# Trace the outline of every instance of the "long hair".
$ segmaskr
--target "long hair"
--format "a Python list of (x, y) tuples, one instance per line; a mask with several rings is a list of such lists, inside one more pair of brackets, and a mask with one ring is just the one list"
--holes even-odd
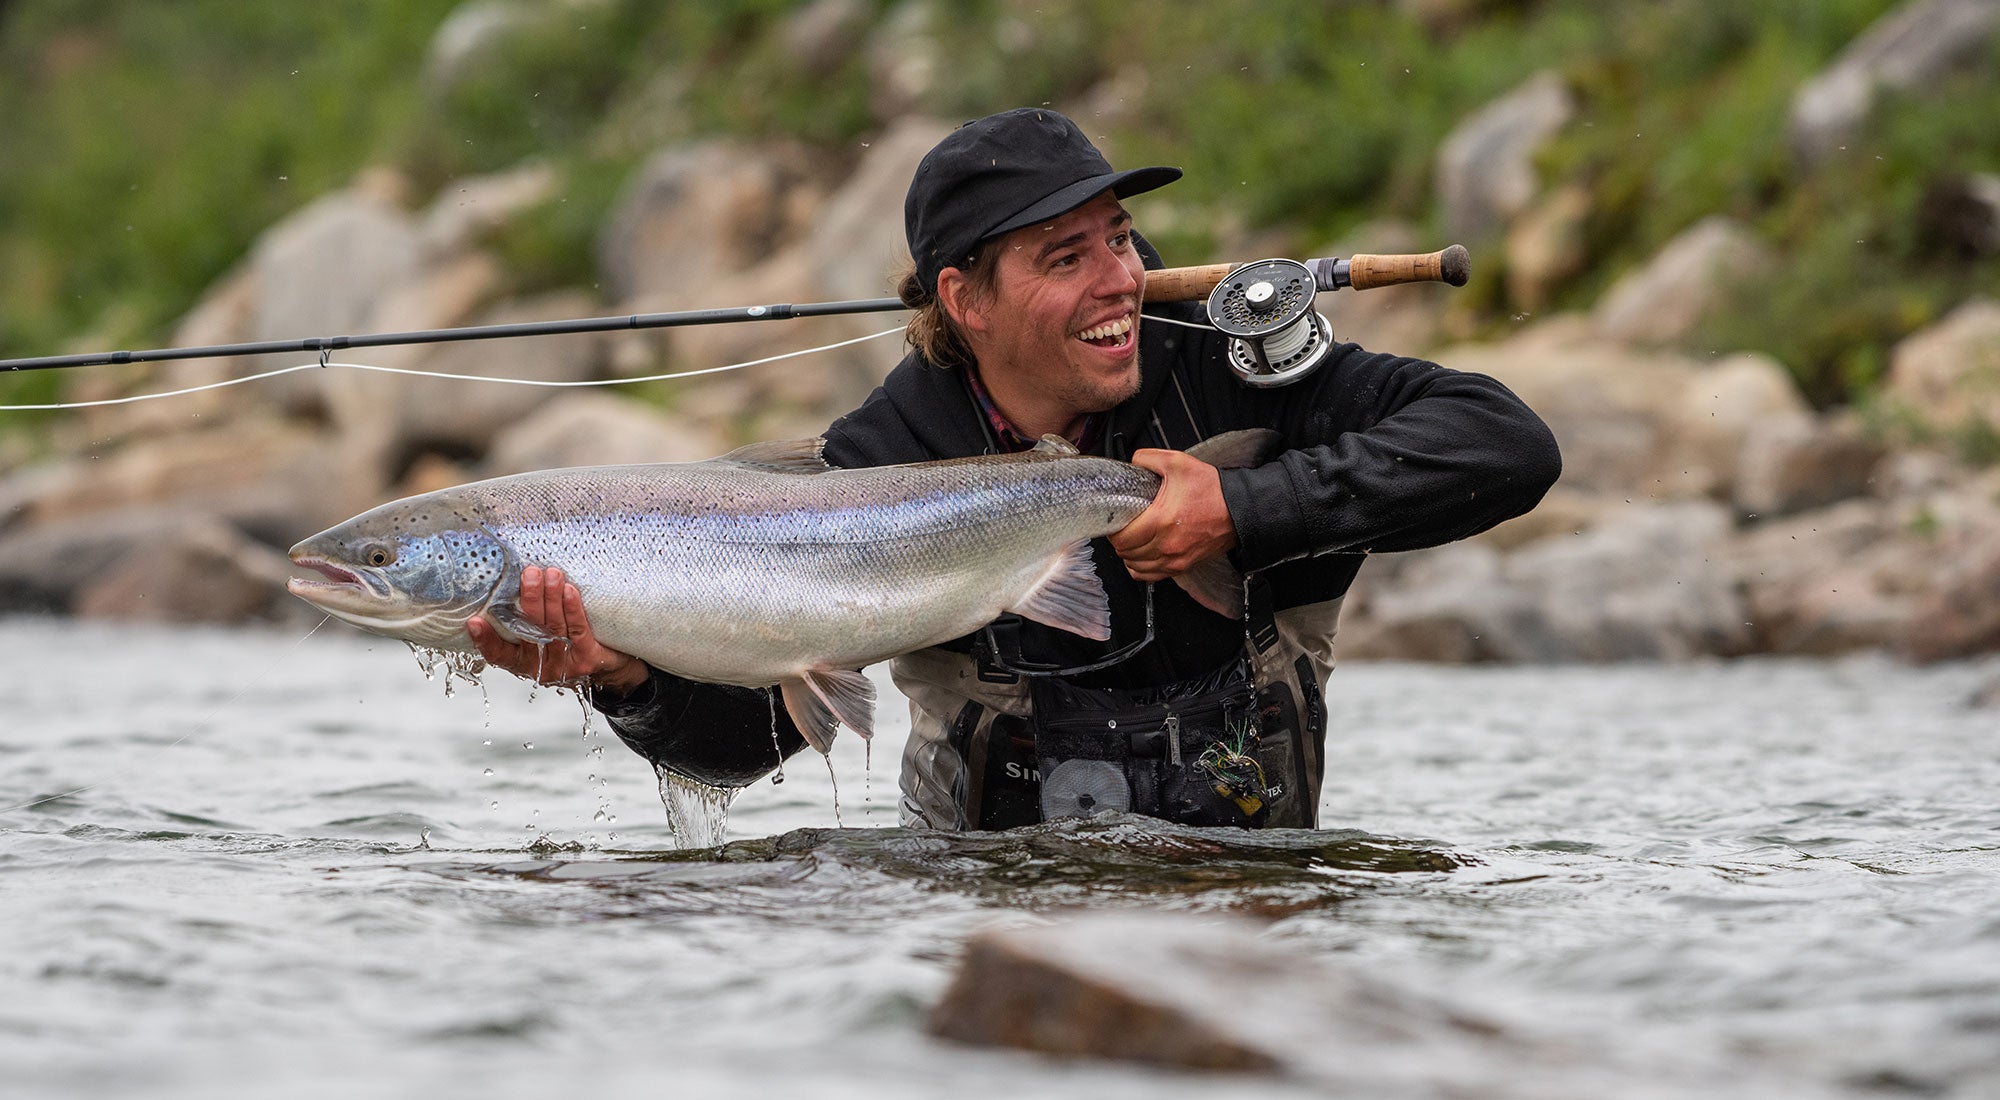
[[(935, 293), (935, 288), (922, 286), (913, 262), (904, 269), (897, 283), (897, 294), (902, 303), (915, 311), (906, 326), (906, 343), (932, 364), (942, 368), (969, 367), (976, 361), (964, 334)], [(997, 287), (997, 237), (981, 242), (959, 268), (966, 273), (975, 296), (988, 300)]]

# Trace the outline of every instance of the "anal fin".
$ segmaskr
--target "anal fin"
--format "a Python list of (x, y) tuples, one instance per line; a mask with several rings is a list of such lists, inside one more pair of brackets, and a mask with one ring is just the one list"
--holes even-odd
[(1046, 572), (1021, 600), (1007, 610), (1024, 618), (1099, 641), (1108, 641), (1111, 636), (1109, 603), (1103, 585), (1096, 572), (1089, 541), (1080, 540), (1069, 545), (1050, 562)]
[(1246, 615), (1242, 576), (1225, 555), (1218, 555), (1199, 562), (1173, 579), (1196, 602), (1222, 616), (1242, 620)]

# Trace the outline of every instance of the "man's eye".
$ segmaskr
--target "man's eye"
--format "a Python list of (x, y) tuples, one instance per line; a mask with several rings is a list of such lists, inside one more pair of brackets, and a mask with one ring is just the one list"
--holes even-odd
[(1111, 247), (1115, 250), (1121, 250), (1131, 245), (1131, 234), (1128, 232), (1121, 232), (1112, 238)]

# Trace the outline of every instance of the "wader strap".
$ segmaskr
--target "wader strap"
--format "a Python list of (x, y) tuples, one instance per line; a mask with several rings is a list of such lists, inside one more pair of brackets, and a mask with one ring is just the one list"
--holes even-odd
[(1271, 586), (1261, 573), (1253, 573), (1246, 577), (1246, 633), (1258, 653), (1268, 652), (1279, 640), (1275, 621), (1274, 597)]
[(1099, 670), (1126, 660), (1151, 643), (1155, 637), (1153, 585), (1150, 581), (1145, 588), (1146, 626), (1141, 638), (1096, 662), (1072, 667), (1064, 667), (1025, 659), (1021, 653), (1019, 637), (1021, 621), (1017, 616), (1005, 616), (984, 628), (975, 646), (981, 679), (988, 682), (1011, 682), (1012, 676), (1039, 677), (1071, 676)]

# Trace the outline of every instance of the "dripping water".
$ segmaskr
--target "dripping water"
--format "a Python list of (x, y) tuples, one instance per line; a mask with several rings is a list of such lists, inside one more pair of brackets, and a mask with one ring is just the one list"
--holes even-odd
[(772, 779), (773, 786), (781, 784), (785, 781), (784, 761), (785, 757), (779, 741), (777, 709), (777, 688), (774, 686), (766, 688), (767, 700), (770, 712), (770, 732), (774, 751), (777, 761), (777, 767)]
[(654, 765), (674, 847), (684, 849), (719, 847), (724, 842), (728, 809), (736, 794), (737, 789), (712, 787), (684, 777), (662, 766)]

